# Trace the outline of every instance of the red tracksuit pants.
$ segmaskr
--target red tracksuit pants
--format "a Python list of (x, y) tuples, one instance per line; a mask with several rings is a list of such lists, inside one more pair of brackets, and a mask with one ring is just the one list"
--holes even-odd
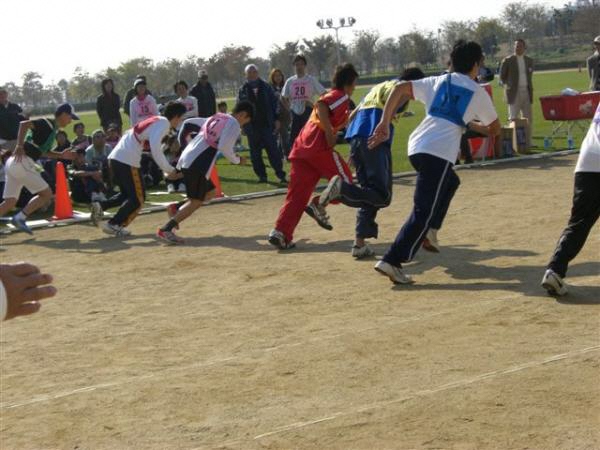
[(291, 166), (290, 177), (286, 199), (279, 213), (275, 226), (277, 230), (283, 233), (288, 241), (292, 240), (294, 231), (300, 220), (315, 188), (321, 178), (330, 179), (336, 175), (340, 175), (345, 182), (352, 183), (352, 173), (343, 158), (335, 151), (322, 151), (316, 153), (309, 158), (290, 158)]

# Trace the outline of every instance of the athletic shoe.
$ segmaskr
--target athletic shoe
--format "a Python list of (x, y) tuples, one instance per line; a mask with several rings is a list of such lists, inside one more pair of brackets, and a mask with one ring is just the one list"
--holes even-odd
[(274, 229), (269, 233), (268, 240), (270, 244), (276, 247), (280, 250), (285, 250), (290, 249), (295, 247), (294, 243), (290, 241), (288, 242), (285, 237), (284, 234), (279, 231)]
[(161, 240), (165, 242), (170, 245), (184, 244), (184, 240), (176, 235), (175, 232), (158, 229), (156, 236)]
[[(166, 209), (169, 219), (172, 219), (177, 213), (179, 208), (177, 203), (172, 203), (168, 205)], [(174, 228), (178, 230), (179, 229), (179, 225), (178, 225)]]
[(332, 230), (333, 228), (329, 221), (329, 217), (326, 212), (325, 208), (321, 207), (318, 203), (311, 201), (305, 209), (305, 213), (316, 221), (318, 225), (327, 230)]
[(552, 270), (548, 269), (545, 273), (541, 284), (544, 289), (551, 295), (562, 296), (568, 294), (568, 287), (561, 277)]
[(400, 267), (394, 266), (382, 260), (381, 259), (374, 267), (374, 269), (381, 274), (387, 276), (393, 283), (398, 284), (410, 284), (414, 283), (414, 280), (405, 274)]
[(94, 202), (98, 202), (105, 201), (107, 200), (106, 195), (102, 192), (93, 192), (91, 195), (91, 201)]
[(322, 207), (326, 207), (331, 201), (335, 200), (340, 197), (341, 189), (343, 181), (339, 175), (335, 175), (335, 176), (331, 178), (327, 186), (320, 196), (319, 202)]
[(362, 259), (371, 257), (375, 255), (375, 252), (369, 244), (366, 244), (361, 247), (355, 245), (352, 247), (352, 251), (351, 253), (354, 258), (358, 259)]
[(435, 253), (440, 253), (440, 246), (437, 237), (437, 230), (430, 228), (427, 233), (425, 238), (421, 246), (427, 251)]
[(259, 183), (267, 183), (268, 181), (267, 177), (263, 177), (259, 178)]
[(90, 217), (92, 222), (94, 226), (98, 227), (100, 224), (102, 220), (103, 216), (103, 210), (101, 204), (98, 202), (92, 202), (90, 205)]
[(186, 193), (186, 187), (184, 183), (180, 183), (177, 190), (178, 193)]
[(169, 194), (172, 194), (176, 192), (176, 190), (174, 184), (171, 183), (167, 185), (167, 190)]
[(30, 235), (34, 235), (30, 227), (26, 224), (26, 220), (21, 218), (18, 218), (16, 214), (15, 216), (12, 216), (11, 220), (11, 224), (21, 231), (25, 232)]
[(131, 232), (125, 228), (121, 226), (112, 224), (110, 222), (106, 222), (101, 227), (103, 232), (109, 235), (112, 235), (118, 237), (126, 237), (131, 235)]
[(288, 180), (284, 177), (279, 179), (279, 184), (282, 185), (287, 186), (288, 184)]

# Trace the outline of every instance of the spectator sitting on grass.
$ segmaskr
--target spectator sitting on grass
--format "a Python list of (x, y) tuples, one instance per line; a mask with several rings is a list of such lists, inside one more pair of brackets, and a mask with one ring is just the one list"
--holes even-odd
[[(163, 144), (163, 151), (167, 159), (172, 166), (176, 168), (181, 152), (181, 148), (177, 136), (167, 136)], [(177, 171), (176, 175), (166, 179), (167, 189), (170, 194), (177, 192), (184, 193), (186, 192), (186, 187), (183, 181), (183, 172)]]
[(86, 164), (86, 151), (78, 148), (77, 155), (73, 161), (70, 172), (70, 180), (71, 196), (74, 201), (81, 203), (89, 203), (92, 201), (101, 201), (106, 200), (106, 187), (102, 178), (102, 171), (95, 166)]
[(106, 136), (102, 129), (97, 129), (92, 135), (92, 144), (85, 149), (85, 159), (87, 164), (101, 168), (108, 166), (108, 156), (112, 149), (106, 142)]
[(121, 127), (116, 124), (110, 124), (107, 130), (106, 140), (106, 144), (112, 148), (110, 149), (114, 149), (114, 148), (119, 141), (121, 137)]
[(62, 152), (70, 148), (71, 147), (71, 143), (68, 138), (67, 134), (63, 130), (59, 130), (56, 134), (56, 144), (57, 144), (54, 150), (52, 151), (58, 152)]
[(75, 150), (83, 149), (84, 151), (91, 143), (91, 137), (85, 134), (85, 125), (80, 122), (74, 125), (73, 129), (76, 137), (71, 144), (71, 147)]

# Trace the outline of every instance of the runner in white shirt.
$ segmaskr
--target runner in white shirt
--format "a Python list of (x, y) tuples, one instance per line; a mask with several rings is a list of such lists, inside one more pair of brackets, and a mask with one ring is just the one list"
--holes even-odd
[(170, 102), (165, 106), (164, 116), (153, 116), (143, 121), (125, 133), (108, 157), (112, 171), (120, 190), (119, 194), (105, 201), (91, 203), (92, 222), (99, 224), (105, 209), (121, 205), (114, 217), (104, 224), (102, 228), (105, 233), (119, 237), (128, 236), (130, 233), (126, 228), (136, 217), (143, 204), (145, 197), (144, 187), (140, 172), (142, 152), (149, 150), (154, 160), (165, 174), (167, 179), (175, 174), (175, 169), (170, 165), (162, 151), (162, 142), (171, 129), (179, 128), (186, 110), (185, 106), (177, 102)]
[(323, 94), (326, 90), (319, 82), (316, 78), (306, 73), (307, 60), (304, 55), (297, 55), (293, 61), (296, 74), (288, 79), (284, 84), (282, 96), (286, 104), (291, 111), (292, 115), (290, 138), (290, 150), (298, 134), (308, 120), (312, 112), (314, 99)]
[[(219, 151), (233, 164), (246, 164), (246, 159), (235, 154), (234, 147), (240, 135), (242, 127), (251, 121), (254, 113), (254, 107), (250, 102), (242, 101), (237, 104), (233, 110), (231, 115), (218, 113), (208, 118), (194, 118), (186, 120), (182, 125), (179, 134), (181, 146), (185, 148), (180, 157), (177, 167), (183, 172), (188, 199), (180, 204), (171, 204), (167, 211), (170, 218), (168, 222), (157, 231), (157, 237), (170, 244), (179, 244), (184, 242), (172, 230), (178, 228), (180, 223), (187, 218), (205, 202), (213, 198), (215, 194), (215, 187), (210, 180), (210, 175), (216, 160)], [(191, 134), (197, 132), (194, 138), (190, 140)]]
[(573, 202), (569, 221), (559, 240), (553, 256), (543, 277), (542, 286), (552, 295), (567, 295), (567, 286), (563, 279), (566, 275), (569, 262), (574, 259), (583, 247), (592, 228), (600, 216), (600, 104), (599, 104), (589, 130), (583, 142), (575, 171)]
[(451, 57), (453, 73), (410, 82), (399, 83), (391, 93), (386, 103), (383, 115), (370, 140), (369, 147), (374, 148), (389, 138), (391, 121), (399, 106), (411, 98), (421, 101), (425, 104), (427, 115), (409, 138), (408, 149), (409, 158), (417, 173), (413, 211), (382, 260), (374, 268), (395, 283), (408, 284), (414, 281), (402, 272), (402, 263), (410, 262), (427, 237), (427, 249), (438, 252), (437, 234), (447, 213), (452, 198), (461, 181), (452, 169), (460, 150), (460, 141), (467, 124), (477, 118), (493, 137), (498, 135), (501, 129), (493, 103), (483, 88), (475, 82), (483, 57), (481, 46), (474, 42), (459, 41), (454, 45)]
[(131, 99), (130, 104), (130, 122), (132, 127), (144, 120), (150, 117), (158, 115), (158, 107), (156, 101), (152, 95), (148, 94), (145, 80), (140, 78), (134, 82), (134, 88), (136, 91), (136, 96)]
[(177, 101), (185, 105), (187, 110), (186, 114), (184, 115), (184, 119), (186, 119), (194, 117), (198, 117), (199, 113), (198, 106), (198, 100), (194, 97), (188, 95), (188, 86), (186, 82), (182, 80), (179, 81), (174, 84), (174, 92), (180, 97), (175, 101)]

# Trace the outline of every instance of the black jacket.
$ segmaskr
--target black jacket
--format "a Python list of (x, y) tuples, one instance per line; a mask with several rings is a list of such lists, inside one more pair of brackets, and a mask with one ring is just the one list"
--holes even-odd
[(19, 126), (21, 121), (25, 120), (25, 117), (23, 116), (21, 107), (14, 103), (9, 102), (7, 106), (0, 105), (0, 138), (6, 140), (13, 140), (17, 138)]
[(198, 100), (198, 107), (199, 117), (205, 118), (216, 114), (216, 96), (211, 84), (207, 82), (206, 86), (202, 86), (199, 81), (190, 91), (190, 95), (194, 97)]
[(97, 113), (100, 119), (100, 123), (103, 128), (107, 128), (112, 122), (122, 127), (122, 121), (120, 111), (120, 96), (114, 92), (112, 95), (102, 94), (97, 97), (96, 108)]

